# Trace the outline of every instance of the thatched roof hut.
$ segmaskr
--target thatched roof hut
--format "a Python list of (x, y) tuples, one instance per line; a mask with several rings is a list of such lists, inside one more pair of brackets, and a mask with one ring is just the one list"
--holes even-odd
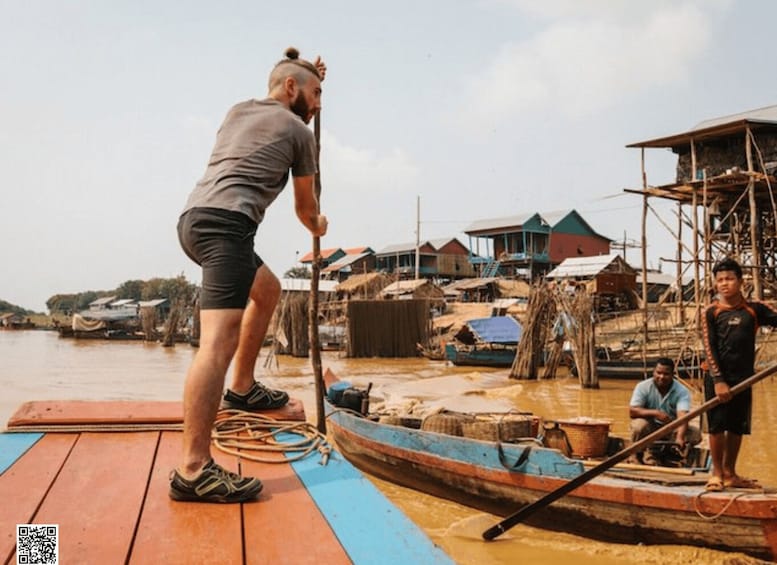
[(335, 291), (339, 299), (372, 299), (378, 296), (381, 290), (390, 284), (392, 278), (384, 273), (374, 272), (353, 275), (335, 287)]

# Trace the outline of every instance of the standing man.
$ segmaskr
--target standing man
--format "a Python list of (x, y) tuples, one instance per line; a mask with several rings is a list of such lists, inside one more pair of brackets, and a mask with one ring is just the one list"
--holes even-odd
[(705, 376), (705, 399), (709, 400), (717, 396), (721, 402), (707, 413), (707, 418), (712, 466), (710, 478), (705, 488), (709, 491), (720, 491), (726, 488), (751, 488), (759, 486), (756, 480), (739, 476), (736, 471), (736, 464), (743, 436), (751, 433), (752, 388), (748, 388), (735, 396), (730, 395), (730, 388), (755, 374), (755, 344), (758, 327), (762, 325), (777, 327), (777, 312), (764, 303), (746, 300), (742, 292), (743, 276), (741, 266), (734, 260), (729, 258), (721, 261), (712, 268), (717, 292), (717, 301), (712, 303), (705, 312), (704, 333), (703, 337), (708, 371)]
[(262, 100), (253, 99), (233, 105), (217, 133), (216, 142), (204, 175), (189, 197), (178, 224), (179, 240), (186, 254), (202, 268), (201, 319), (200, 347), (185, 378), (184, 401), (183, 457), (180, 466), (171, 474), (170, 493), (171, 499), (210, 502), (240, 502), (255, 498), (263, 488), (260, 480), (228, 472), (214, 462), (210, 453), (211, 434), (229, 365), (234, 360), (232, 383), (224, 395), (224, 406), (251, 411), (279, 408), (289, 402), (287, 393), (269, 389), (254, 380), (255, 364), (282, 287), (276, 277), (254, 251), (254, 237), (267, 209), (287, 183), (292, 172), (296, 217), (315, 236), (323, 236), (327, 229), (327, 218), (319, 213), (314, 188), (317, 152), (315, 136), (307, 125), (321, 107), (321, 84), (327, 68), (319, 57), (313, 64), (300, 58), (298, 50), (290, 48), (269, 74), (268, 97)]
[[(630, 418), (631, 442), (635, 443), (666, 424), (684, 416), (690, 411), (691, 398), (687, 389), (674, 379), (675, 364), (670, 358), (659, 358), (655, 366), (652, 379), (646, 379), (637, 384), (632, 395), (629, 412)], [(683, 451), (687, 445), (695, 445), (701, 442), (701, 433), (699, 429), (686, 423), (675, 429), (674, 440)], [(656, 465), (659, 463), (649, 448), (641, 453), (643, 464)]]

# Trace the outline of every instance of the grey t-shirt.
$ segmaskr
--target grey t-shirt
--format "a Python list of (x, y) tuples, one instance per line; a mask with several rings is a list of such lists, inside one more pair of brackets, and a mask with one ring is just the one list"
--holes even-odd
[(278, 101), (269, 98), (260, 101), (254, 99), (239, 103), (230, 109), (218, 132), (216, 142), (203, 178), (197, 183), (186, 204), (184, 212), (192, 208), (205, 207), (224, 209), (245, 214), (258, 224), (262, 221), (266, 209), (275, 199), (287, 183), (290, 169), (294, 176), (308, 176), (316, 173), (316, 143), (313, 133), (299, 117)]

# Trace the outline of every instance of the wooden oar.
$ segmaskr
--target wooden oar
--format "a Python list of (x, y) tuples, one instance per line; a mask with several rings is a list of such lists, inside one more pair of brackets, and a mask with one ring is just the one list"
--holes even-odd
[[(547, 494), (535, 502), (526, 505), (516, 512), (490, 528), (483, 532), (482, 537), (486, 540), (492, 540), (546, 506), (606, 471), (632, 454), (642, 450), (652, 443), (696, 417), (708, 411), (720, 403), (719, 398), (715, 397), (685, 415), (667, 424), (575, 478), (557, 489)], [(730, 389), (732, 396), (737, 394), (751, 387), (761, 380), (777, 372), (777, 363), (753, 375)]]
[[(323, 380), (318, 323), (318, 306), (320, 267), (320, 236), (313, 236), (313, 258), (311, 271), (310, 300), (308, 315), (310, 351), (311, 361), (313, 367), (317, 418), (317, 429), (321, 434), (326, 434), (326, 419), (324, 409), (325, 384)], [(314, 118), (314, 132), (316, 143), (316, 153), (317, 171), (315, 175), (315, 192), (318, 208), (316, 212), (320, 212), (321, 179), (320, 174), (320, 127), (321, 118), (319, 109)]]

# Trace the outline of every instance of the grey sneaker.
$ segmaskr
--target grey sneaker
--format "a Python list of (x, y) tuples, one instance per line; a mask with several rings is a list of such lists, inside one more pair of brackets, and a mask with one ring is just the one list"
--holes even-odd
[(255, 382), (246, 394), (240, 395), (228, 389), (224, 395), (221, 407), (226, 408), (248, 411), (259, 411), (279, 408), (287, 404), (289, 400), (288, 394), (283, 391), (270, 389), (258, 382)]
[(172, 500), (182, 501), (232, 503), (248, 501), (256, 498), (263, 488), (261, 481), (252, 477), (244, 477), (227, 471), (217, 464), (211, 459), (203, 468), (199, 476), (191, 481), (184, 478), (175, 469), (171, 474), (169, 495)]

